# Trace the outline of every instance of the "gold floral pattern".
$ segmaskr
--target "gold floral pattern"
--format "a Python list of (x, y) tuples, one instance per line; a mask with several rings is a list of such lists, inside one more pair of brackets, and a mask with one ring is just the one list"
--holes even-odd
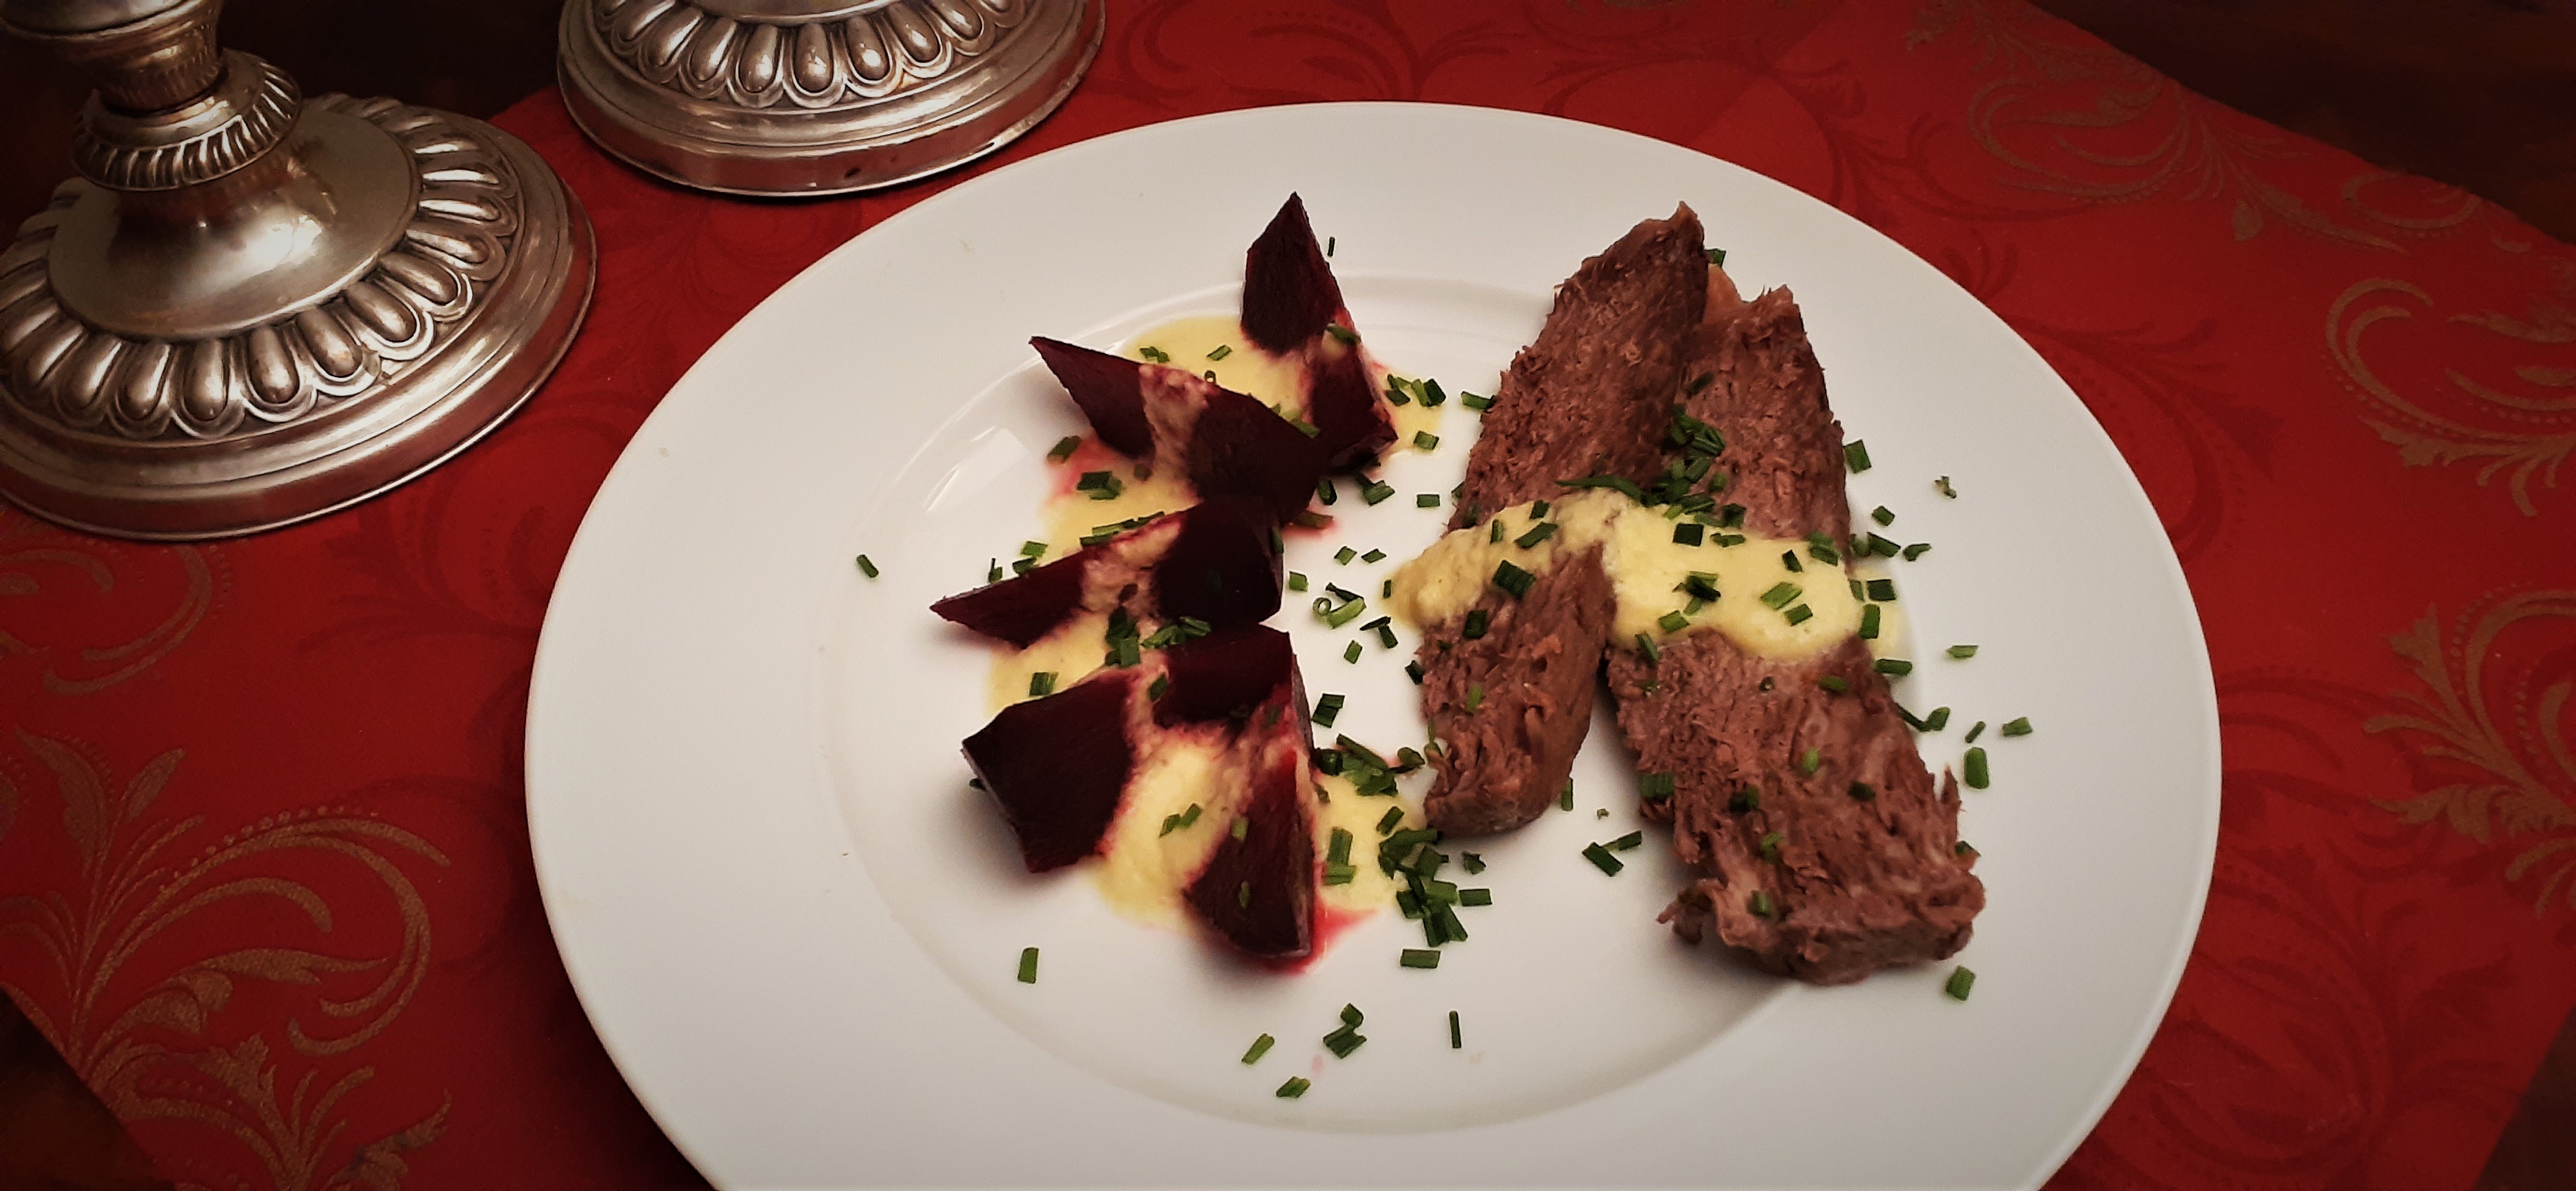
[[(2531, 490), (2535, 477), (2553, 488), (2559, 468), (2576, 449), (2576, 282), (2576, 274), (2562, 271), (2556, 295), (2536, 298), (2525, 316), (2486, 312), (2452, 315), (2436, 327), (2463, 337), (2459, 347), (2435, 353), (2408, 351), (2405, 356), (2456, 361), (2442, 373), (2450, 392), (2431, 386), (2428, 394), (2412, 398), (2373, 368), (2365, 355), (2366, 333), (2377, 324), (2412, 319), (2437, 303), (2430, 291), (2401, 279), (2375, 278), (2353, 284), (2335, 299), (2327, 316), (2326, 333), (2330, 355), (2368, 408), (2363, 420), (2412, 467), (2484, 461), (2474, 477), (2481, 487), (2504, 474), (2515, 505), (2527, 516), (2538, 515)], [(2506, 357), (2518, 347), (2528, 354), (2522, 362), (2505, 370)]]
[[(56, 625), (42, 634), (8, 616), (9, 604), (0, 603), (0, 663), (14, 657), (34, 658), (43, 666), (42, 681), (49, 693), (78, 695), (95, 693), (146, 672), (189, 637), (216, 608), (224, 574), (220, 548), (200, 545), (134, 546), (63, 532), (14, 510), (0, 509), (0, 597), (42, 598), (51, 583), (72, 586), (89, 598), (80, 601), (52, 600), (51, 608), (79, 607), (89, 614), (76, 626)], [(140, 625), (113, 614), (139, 607), (146, 619)]]
[(1974, 93), (1967, 125), (1973, 141), (2006, 167), (2005, 184), (2093, 203), (2131, 202), (2174, 191), (2187, 201), (2226, 203), (2233, 239), (2250, 241), (2274, 221), (2327, 240), (2392, 250), (2399, 244), (2363, 226), (2331, 217), (2261, 175), (2263, 165), (2305, 157), (2290, 138), (2174, 82), (2141, 62), (2106, 46), (2054, 40), (2037, 31), (2066, 28), (2052, 19), (2032, 19), (2027, 4), (1991, 4), (1984, 0), (1935, 0), (1922, 9), (1907, 44), (1923, 46), (1959, 30), (1978, 47), (1975, 69), (2000, 73)]
[[(436, 1138), (450, 1108), (446, 1102), (405, 1128), (363, 1141), (349, 1138), (344, 1102), (376, 1074), (345, 1056), (389, 1026), (406, 1008), (427, 972), (431, 944), (428, 912), (405, 864), (447, 865), (442, 852), (414, 834), (356, 812), (318, 808), (262, 817), (182, 859), (184, 843), (207, 830), (203, 816), (155, 817), (151, 809), (181, 768), (183, 750), (163, 751), (119, 784), (80, 747), (20, 731), (16, 740), (50, 777), (62, 807), (60, 825), (78, 869), (44, 884), (44, 892), (0, 898), (0, 950), (13, 977), (50, 974), (53, 988), (5, 984), (40, 1029), (121, 1120), (193, 1122), (228, 1135), (256, 1159), (278, 1191), (398, 1187), (406, 1169), (401, 1155)], [(280, 940), (167, 962), (153, 944), (193, 934), (173, 927), (210, 912), (261, 912), (269, 937), (299, 928), (328, 937), (338, 916), (322, 889), (327, 876), (333, 889), (371, 888), (390, 902), (398, 939), (385, 955), (341, 955)], [(307, 1008), (270, 1034), (267, 1021), (230, 1046), (205, 1040), (243, 980), (311, 993)], [(0, 843), (5, 843), (27, 800), (0, 775)]]
[[(2548, 590), (2511, 595), (2460, 619), (2465, 629), (2447, 643), (2438, 620), (2429, 610), (2411, 629), (2388, 639), (2399, 656), (2409, 663), (2424, 687), (2395, 695), (2410, 710), (2365, 721), (2368, 732), (2404, 734), (2412, 738), (2422, 769), (2441, 784), (2408, 798), (2380, 802), (2411, 825), (2439, 821), (2467, 839), (2513, 852), (2502, 871), (2507, 882), (2536, 881), (2535, 910), (2576, 909), (2576, 755), (2570, 752), (2567, 727), (2576, 674), (2568, 650), (2537, 648), (2527, 639), (2506, 650), (2502, 637), (2576, 627), (2551, 621), (2576, 622), (2576, 590)], [(2542, 669), (2497, 674), (2500, 659), (2523, 659)]]

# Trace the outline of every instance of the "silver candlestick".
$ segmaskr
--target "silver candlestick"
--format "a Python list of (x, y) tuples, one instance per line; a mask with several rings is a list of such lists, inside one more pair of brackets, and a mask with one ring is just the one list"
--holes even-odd
[(565, 0), (559, 33), (559, 72), (566, 103), (577, 124), (605, 149), (650, 173), (700, 189), (755, 195), (825, 194), (889, 186), (969, 160), (1003, 146), (1040, 121), (1068, 96), (1098, 50), (1103, 28), (1102, 0)]
[(517, 139), (477, 120), (382, 99), (304, 98), (294, 80), (259, 58), (217, 48), (213, 30), (221, 0), (0, 0), (0, 25), (89, 70), (96, 82), (72, 156), (80, 177), (65, 182), (0, 257), (0, 493), (48, 519), (112, 535), (158, 539), (209, 538), (284, 525), (352, 503), (418, 475), (472, 442), (518, 406), (559, 361), (587, 309), (594, 277), (592, 232), (582, 209), (545, 163)]

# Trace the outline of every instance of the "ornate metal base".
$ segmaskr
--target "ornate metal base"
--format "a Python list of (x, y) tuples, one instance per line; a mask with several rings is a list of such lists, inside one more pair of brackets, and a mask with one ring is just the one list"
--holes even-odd
[(830, 194), (887, 186), (935, 172), (996, 150), (1039, 122), (1069, 95), (1099, 47), (1104, 22), (1101, 0), (567, 0), (559, 31), (561, 89), (576, 123), (602, 147), (648, 173), (701, 189), (752, 195)]
[[(588, 307), (594, 279), (592, 229), (577, 202), (526, 144), (480, 121), (388, 101), (326, 96), (306, 103), (275, 149), (233, 172), (142, 208), (127, 194), (80, 180), (68, 181), (0, 259), (0, 494), (51, 520), (107, 534), (150, 539), (199, 539), (276, 527), (340, 508), (408, 480), (469, 444), (514, 410), (558, 363)], [(164, 245), (163, 258), (138, 262), (102, 245)], [(235, 277), (176, 265), (211, 259), (243, 262)], [(136, 276), (124, 283), (101, 274), (121, 258)], [(173, 218), (173, 206), (194, 203), (206, 218)], [(209, 225), (224, 252), (206, 251)], [(293, 114), (291, 81), (280, 107)]]

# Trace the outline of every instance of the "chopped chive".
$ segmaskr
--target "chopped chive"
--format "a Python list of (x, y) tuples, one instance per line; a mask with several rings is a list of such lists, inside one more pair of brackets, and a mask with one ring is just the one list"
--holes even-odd
[(1505, 531), (1504, 526), (1499, 517), (1489, 524), (1488, 543), (1497, 543), (1503, 540)]
[(1808, 605), (1800, 604), (1787, 609), (1783, 615), (1787, 622), (1793, 626), (1804, 622), (1813, 616), (1812, 610)]
[(1866, 584), (1866, 599), (1879, 602), (1895, 602), (1897, 598), (1893, 582), (1889, 579), (1869, 579)]
[(1866, 549), (1867, 553), (1883, 557), (1895, 557), (1901, 552), (1898, 544), (1875, 533), (1871, 533), (1866, 536)]
[(1629, 833), (1603, 845), (1613, 851), (1623, 851), (1632, 850), (1641, 845), (1643, 840), (1642, 831)]
[(1480, 684), (1471, 683), (1466, 693), (1465, 707), (1468, 712), (1473, 713), (1479, 710), (1485, 698), (1485, 688)]
[(1901, 552), (1903, 559), (1908, 562), (1915, 561), (1933, 547), (1928, 543), (1916, 543), (1905, 546)]
[(1271, 1050), (1277, 1040), (1270, 1034), (1264, 1032), (1251, 1044), (1241, 1059), (1242, 1065), (1253, 1065)]
[(1381, 598), (1386, 598), (1391, 599), (1393, 592), (1393, 581), (1391, 577), (1382, 581), (1381, 590)]
[(1740, 789), (1731, 796), (1729, 802), (1729, 810), (1734, 813), (1748, 813), (1760, 807), (1760, 791), (1757, 787), (1747, 786)]
[(1483, 907), (1492, 905), (1491, 889), (1479, 887), (1459, 890), (1459, 905), (1471, 907)]
[(1582, 852), (1583, 856), (1606, 875), (1616, 875), (1624, 868), (1624, 864), (1608, 850), (1598, 843), (1587, 844)]
[(1656, 772), (1641, 775), (1639, 784), (1640, 796), (1647, 801), (1661, 801), (1672, 797), (1676, 789), (1675, 776), (1670, 773)]
[(1932, 486), (1946, 498), (1956, 499), (1957, 494), (1951, 483), (1950, 477), (1945, 475), (1937, 478)]
[(1404, 812), (1401, 806), (1390, 808), (1377, 824), (1376, 829), (1382, 835), (1389, 833), (1403, 820)]
[(1327, 257), (1333, 256), (1337, 243), (1337, 237), (1328, 236), (1326, 251)]
[(864, 554), (859, 554), (855, 560), (857, 567), (870, 579), (877, 579), (880, 574), (878, 567)]
[(1771, 916), (1774, 908), (1772, 900), (1768, 892), (1763, 890), (1756, 890), (1749, 896), (1747, 904), (1748, 910), (1757, 916), (1767, 918)]
[(1945, 983), (1944, 991), (1950, 998), (1963, 1002), (1968, 999), (1975, 980), (1975, 973), (1963, 965), (1955, 968)]
[(1802, 774), (1811, 775), (1818, 771), (1821, 761), (1821, 749), (1809, 748), (1798, 757), (1798, 766)]
[(1703, 544), (1705, 527), (1695, 522), (1677, 524), (1673, 527), (1671, 540), (1676, 544), (1692, 546), (1699, 546)]
[(1301, 592), (1308, 590), (1309, 584), (1307, 576), (1301, 572), (1292, 572), (1288, 574), (1286, 585), (1288, 591)]
[(1525, 597), (1535, 581), (1536, 575), (1506, 560), (1499, 563), (1492, 580), (1493, 584), (1517, 599)]
[(1964, 659), (1973, 658), (1978, 653), (1978, 646), (1971, 644), (1950, 646), (1946, 651), (1949, 657), (1956, 659)]
[(1926, 731), (1938, 732), (1944, 729), (1950, 717), (1951, 709), (1946, 706), (1936, 708), (1923, 719), (1923, 726)]
[(1346, 345), (1359, 343), (1359, 337), (1357, 333), (1349, 328), (1336, 323), (1328, 323), (1325, 329), (1326, 333), (1336, 340)]
[(1338, 629), (1357, 617), (1365, 610), (1366, 604), (1364, 599), (1352, 596), (1339, 606), (1323, 612), (1323, 618), (1329, 627)]
[(1973, 744), (1983, 732), (1987, 725), (1985, 721), (1978, 721), (1965, 735), (1964, 740), (1968, 743)]
[(1901, 677), (1910, 673), (1914, 665), (1908, 660), (1883, 658), (1873, 661), (1873, 669), (1882, 674)]
[(1760, 599), (1763, 604), (1775, 610), (1781, 609), (1798, 599), (1803, 593), (1801, 588), (1792, 583), (1782, 582), (1765, 591)]
[(1572, 811), (1575, 793), (1573, 780), (1568, 777), (1561, 789), (1558, 801), (1561, 810)]
[(1794, 573), (1803, 571), (1803, 567), (1795, 551), (1787, 551), (1782, 554), (1781, 558), (1784, 568)]
[(1420, 450), (1429, 451), (1436, 449), (1440, 441), (1438, 436), (1422, 431), (1416, 431), (1412, 437), (1412, 444)]
[(1422, 685), (1426, 673), (1419, 660), (1407, 662), (1405, 669), (1408, 676), (1415, 685)]
[(1436, 950), (1406, 948), (1401, 951), (1400, 966), (1413, 969), (1436, 969), (1439, 964), (1441, 953)]
[(1042, 557), (1048, 549), (1048, 544), (1042, 541), (1024, 541), (1019, 553), (1023, 558), (1035, 558)]
[(1487, 410), (1492, 405), (1492, 398), (1478, 395), (1471, 392), (1462, 391), (1460, 398), (1461, 404), (1467, 408), (1479, 411)]
[(1989, 787), (1990, 777), (1986, 751), (1981, 747), (1970, 747), (1965, 753), (1963, 782), (1972, 789), (1985, 789)]
[(1326, 693), (1318, 698), (1311, 716), (1312, 723), (1320, 727), (1330, 727), (1347, 702), (1342, 694)]
[(1346, 662), (1355, 664), (1361, 656), (1363, 651), (1360, 642), (1354, 641), (1349, 643), (1344, 653)]
[(1372, 548), (1360, 556), (1360, 560), (1365, 563), (1373, 564), (1384, 560), (1388, 556), (1380, 549)]
[(1450, 1042), (1452, 1050), (1463, 1048), (1459, 1011), (1451, 1010), (1448, 1014), (1448, 1019)]
[(1024, 558), (1018, 558), (1011, 564), (1010, 569), (1016, 575), (1026, 575), (1038, 565), (1034, 559)]
[(1895, 514), (1883, 505), (1873, 509), (1871, 513), (1872, 520), (1877, 524), (1883, 527), (1891, 525), (1895, 518)]
[(1779, 849), (1785, 838), (1784, 833), (1774, 831), (1763, 834), (1758, 841), (1757, 850), (1765, 861), (1777, 862), (1779, 858)]
[(1437, 493), (1422, 493), (1415, 496), (1417, 508), (1438, 508), (1442, 499)]
[(991, 559), (988, 566), (987, 583), (999, 583), (1004, 577), (1004, 570), (997, 559)]
[(1051, 462), (1061, 462), (1069, 458), (1079, 447), (1083, 440), (1081, 435), (1068, 435), (1058, 440), (1046, 455)]
[(1849, 692), (1850, 682), (1839, 675), (1825, 675), (1817, 678), (1817, 686), (1831, 693), (1838, 694)]
[(1661, 650), (1649, 634), (1640, 632), (1634, 636), (1639, 650), (1650, 664), (1660, 662)]
[(1427, 408), (1436, 408), (1445, 403), (1447, 395), (1436, 379), (1426, 378), (1420, 382), (1421, 392), (1420, 403)]
[(1395, 489), (1390, 485), (1373, 480), (1365, 483), (1361, 491), (1362, 498), (1367, 505), (1374, 505), (1380, 503), (1395, 493)]
[(1855, 781), (1850, 783), (1848, 792), (1852, 798), (1861, 801), (1871, 801), (1875, 799), (1876, 793), (1875, 789), (1867, 783)]
[(1844, 445), (1844, 454), (1849, 472), (1856, 473), (1868, 471), (1872, 464), (1864, 440), (1854, 440)]
[(2005, 737), (2014, 737), (2030, 735), (2033, 729), (2028, 717), (2020, 717), (2000, 725), (1999, 734)]
[(1540, 522), (1514, 540), (1514, 544), (1521, 549), (1533, 548), (1546, 540), (1556, 532), (1558, 526), (1551, 522)]
[(1338, 496), (1338, 487), (1330, 477), (1322, 477), (1317, 480), (1317, 495), (1320, 502), (1328, 506), (1336, 503)]
[(1385, 618), (1381, 618), (1381, 622), (1376, 626), (1374, 631), (1378, 634), (1382, 647), (1389, 649), (1397, 648), (1398, 643), (1395, 633), (1389, 625), (1383, 622)]
[(1311, 1082), (1303, 1077), (1291, 1077), (1278, 1088), (1274, 1094), (1277, 1098), (1290, 1099), (1300, 1098), (1311, 1086)]
[(1020, 954), (1017, 971), (1017, 981), (1024, 984), (1036, 984), (1037, 978), (1040, 949), (1036, 947), (1025, 947)]
[(1473, 609), (1468, 612), (1462, 628), (1462, 638), (1469, 640), (1479, 639), (1486, 635), (1490, 622), (1489, 612), (1482, 609)]
[(1334, 1054), (1336, 1058), (1345, 1058), (1367, 1041), (1366, 1037), (1357, 1033), (1355, 1026), (1346, 1026), (1324, 1037), (1323, 1045)]
[(1221, 344), (1205, 354), (1206, 359), (1212, 361), (1220, 361), (1232, 354), (1233, 348), (1229, 345)]
[(1334, 556), (1336, 563), (1346, 565), (1358, 556), (1358, 550), (1347, 545), (1340, 548)]
[(1054, 692), (1058, 674), (1048, 671), (1040, 671), (1032, 674), (1028, 686), (1029, 697), (1044, 697)]
[(1881, 621), (1881, 610), (1877, 604), (1864, 604), (1859, 628), (1856, 635), (1862, 639), (1875, 639), (1880, 635)]
[(1169, 363), (1170, 355), (1157, 347), (1148, 345), (1139, 348), (1139, 354), (1148, 361), (1159, 363)]
[[(1239, 907), (1248, 907), (1251, 896), (1251, 887), (1249, 881), (1239, 883), (1236, 899)], [(1239, 834), (1236, 838), (1240, 839)]]
[(1976, 853), (1976, 849), (1965, 840), (1958, 840), (1954, 845), (1954, 856), (1964, 856)]
[(1680, 633), (1689, 627), (1689, 621), (1686, 615), (1679, 611), (1669, 612), (1658, 618), (1658, 627), (1668, 634)]
[(1159, 700), (1168, 691), (1170, 684), (1169, 676), (1159, 675), (1148, 688), (1148, 696), (1149, 702)]

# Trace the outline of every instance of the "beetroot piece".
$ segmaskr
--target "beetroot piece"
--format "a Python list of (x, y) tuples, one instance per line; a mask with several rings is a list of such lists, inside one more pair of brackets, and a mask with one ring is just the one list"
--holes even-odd
[[(1153, 707), (1155, 723), (1162, 726), (1225, 720), (1249, 721), (1251, 714), (1285, 690), (1292, 690), (1295, 661), (1288, 635), (1255, 623), (1174, 646), (1166, 652), (1168, 688)], [(1286, 703), (1296, 705), (1293, 695)]]
[(1216, 498), (1185, 511), (1170, 546), (1152, 568), (1154, 611), (1162, 622), (1191, 616), (1219, 629), (1260, 622), (1279, 610), (1283, 578), (1279, 556), (1272, 551), (1273, 525), (1259, 506), (1239, 498)]
[(1153, 456), (1153, 431), (1145, 413), (1140, 362), (1037, 336), (1030, 341), (1049, 368), (1083, 412), (1103, 442), (1123, 454), (1142, 460)]
[[(1303, 747), (1282, 747), (1284, 740), (1248, 750), (1252, 763), (1250, 796), (1240, 813), (1246, 822), (1242, 838), (1222, 837), (1212, 858), (1185, 893), (1189, 903), (1221, 939), (1254, 957), (1281, 959), (1302, 957), (1311, 950), (1316, 871), (1307, 797), (1307, 760)], [(1282, 726), (1296, 718), (1282, 714)]]
[(1098, 557), (1098, 548), (1091, 547), (1021, 575), (941, 600), (931, 605), (935, 615), (974, 631), (1024, 649), (1049, 633), (1081, 606), (1089, 564)]
[(1376, 454), (1395, 440), (1395, 430), (1371, 385), (1364, 360), (1356, 349), (1342, 350), (1339, 346), (1320, 343), (1309, 354), (1308, 419), (1320, 431), (1313, 443), (1331, 466), (1348, 465)]
[(1240, 321), (1252, 343), (1275, 354), (1291, 354), (1325, 333), (1327, 325), (1345, 319), (1343, 299), (1320, 244), (1315, 239), (1301, 198), (1293, 193), (1247, 253)]
[(1133, 670), (1104, 670), (1057, 694), (1009, 706), (963, 744), (965, 755), (1017, 837), (1027, 870), (1036, 874), (1073, 864), (1097, 851), (1115, 815), (1137, 759), (1127, 733), (1128, 705), (1135, 679)]
[(1188, 478), (1203, 497), (1236, 494), (1262, 503), (1274, 525), (1294, 518), (1310, 501), (1329, 460), (1322, 435), (1311, 438), (1257, 400), (1173, 370), (1171, 374), (1210, 391), (1192, 427), (1190, 440), (1183, 451)]

